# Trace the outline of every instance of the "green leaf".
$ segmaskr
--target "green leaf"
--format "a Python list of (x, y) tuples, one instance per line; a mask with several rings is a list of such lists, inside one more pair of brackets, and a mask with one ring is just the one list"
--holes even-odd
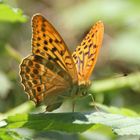
[(13, 8), (9, 6), (4, 4), (0, 4), (0, 21), (14, 22), (18, 22), (16, 21), (21, 22), (26, 22), (27, 18), (27, 17), (23, 15), (22, 10), (21, 10), (17, 8)]
[(118, 114), (131, 117), (139, 117), (139, 114), (132, 110), (125, 108), (119, 108), (112, 106), (109, 107), (102, 104), (97, 103), (96, 106), (100, 109), (101, 109), (106, 112), (116, 114)]
[(13, 131), (0, 131), (0, 140), (28, 140), (24, 138), (23, 138), (17, 133)]
[(111, 128), (113, 131), (114, 132), (119, 135), (140, 135), (140, 117), (127, 117), (122, 115), (110, 114), (100, 112), (96, 112), (94, 113), (54, 113), (30, 114), (20, 114), (13, 116), (8, 117), (6, 121), (7, 123), (8, 124), (4, 127), (0, 129), (4, 130), (2, 129), (24, 128), (28, 128), (41, 131), (57, 130), (65, 132), (70, 132), (74, 133), (79, 132), (83, 132), (92, 127), (92, 126), (96, 128), (100, 126), (105, 125)]

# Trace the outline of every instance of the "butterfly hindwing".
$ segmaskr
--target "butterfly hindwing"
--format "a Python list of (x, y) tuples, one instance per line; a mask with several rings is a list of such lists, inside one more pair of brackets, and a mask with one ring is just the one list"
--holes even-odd
[(72, 55), (75, 63), (78, 75), (78, 78), (79, 84), (84, 84), (88, 83), (89, 79), (90, 76), (94, 68), (95, 64), (97, 60), (97, 58), (102, 42), (104, 30), (104, 26), (102, 22), (100, 21), (99, 21), (92, 27), (90, 31), (86, 36), (81, 43), (76, 49), (73, 53)]
[[(25, 91), (28, 93), (30, 100), (33, 100), (37, 105), (46, 100), (45, 104), (49, 107), (53, 109), (55, 108), (51, 107), (62, 102), (62, 100), (59, 96), (60, 95), (69, 88), (69, 75), (56, 64), (46, 60), (43, 58), (39, 56), (34, 55), (30, 55), (24, 59), (20, 67), (20, 74), (22, 79), (22, 83), (24, 86)], [(49, 109), (48, 109), (48, 111), (53, 111)], [(65, 76), (65, 79), (62, 77)], [(61, 99), (61, 100), (58, 100), (58, 98)], [(66, 78), (67, 80), (67, 81), (65, 80)]]

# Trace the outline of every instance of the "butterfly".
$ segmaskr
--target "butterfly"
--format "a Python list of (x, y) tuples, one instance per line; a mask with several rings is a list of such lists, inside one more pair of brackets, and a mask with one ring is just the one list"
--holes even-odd
[(52, 111), (60, 107), (63, 102), (64, 97), (71, 97), (73, 98), (78, 97), (85, 96), (90, 85), (90, 81), (89, 79), (92, 72), (95, 66), (97, 59), (102, 43), (104, 31), (104, 27), (103, 22), (99, 21), (94, 25), (86, 36), (81, 43), (72, 54), (71, 54), (64, 41), (60, 35), (52, 25), (49, 21), (39, 14), (35, 14), (32, 19), (32, 52), (28, 57), (24, 58), (20, 65), (20, 72), (21, 82), (30, 100), (34, 101), (36, 105), (43, 103), (46, 105), (46, 111)]

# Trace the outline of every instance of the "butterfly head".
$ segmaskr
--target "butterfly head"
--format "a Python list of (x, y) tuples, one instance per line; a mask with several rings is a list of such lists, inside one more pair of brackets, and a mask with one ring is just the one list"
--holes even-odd
[(80, 83), (79, 87), (78, 85), (78, 90), (77, 94), (80, 96), (86, 96), (88, 93), (88, 88), (90, 87), (91, 83), (92, 82), (88, 81), (86, 82)]

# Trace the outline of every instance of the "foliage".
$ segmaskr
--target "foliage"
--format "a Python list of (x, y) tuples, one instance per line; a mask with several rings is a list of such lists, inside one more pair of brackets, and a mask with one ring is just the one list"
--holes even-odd
[[(128, 117), (121, 115), (104, 113), (100, 112), (96, 112), (97, 113), (54, 113), (46, 114), (48, 113), (36, 114), (19, 114), (14, 116), (10, 116), (5, 120), (7, 124), (4, 128), (10, 129), (17, 128), (28, 128), (41, 131), (45, 131), (54, 130), (68, 132), (74, 133), (79, 132), (83, 132), (90, 128), (91, 127), (96, 127), (94, 128), (100, 127), (103, 125), (105, 125), (109, 127), (111, 127), (112, 131), (118, 135), (140, 135), (140, 118), (138, 117)], [(99, 125), (100, 123), (101, 125), (101, 126)]]
[(0, 4), (0, 12), (1, 10), (0, 15), (0, 21), (15, 22), (19, 21), (20, 22), (26, 22), (27, 19), (26, 16), (25, 17), (22, 13), (22, 10), (21, 10), (17, 8), (13, 8), (5, 4)]

